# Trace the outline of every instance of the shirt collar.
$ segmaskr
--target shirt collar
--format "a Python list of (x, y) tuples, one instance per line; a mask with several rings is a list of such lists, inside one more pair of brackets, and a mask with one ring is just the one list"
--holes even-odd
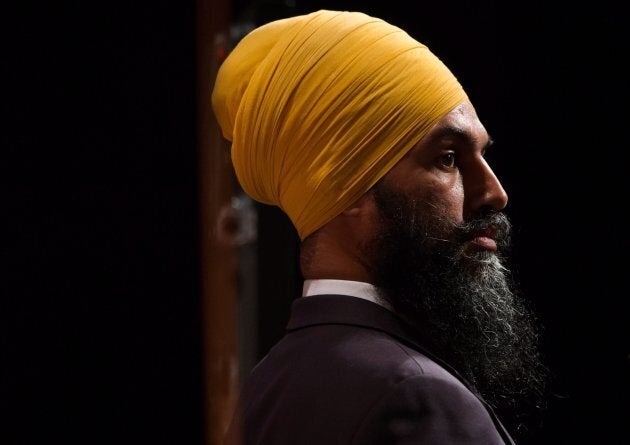
[(369, 283), (349, 280), (327, 279), (310, 279), (304, 281), (303, 290), (303, 297), (315, 295), (345, 295), (363, 299), (373, 302), (393, 311), (391, 305), (380, 295), (377, 287)]

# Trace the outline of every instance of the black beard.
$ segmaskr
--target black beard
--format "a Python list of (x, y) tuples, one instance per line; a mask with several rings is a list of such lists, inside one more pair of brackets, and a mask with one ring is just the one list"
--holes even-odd
[[(467, 223), (458, 226), (435, 211), (441, 207), (437, 202), (419, 203), (385, 186), (380, 182), (373, 189), (375, 200), (381, 214), (381, 228), (377, 236), (365, 249), (371, 261), (370, 269), (383, 298), (391, 304), (396, 312), (418, 331), (429, 350), (452, 366), (497, 410), (508, 412), (510, 428), (525, 432), (525, 419), (540, 407), (547, 374), (538, 354), (539, 329), (533, 313), (517, 293), (510, 272), (505, 266), (505, 255), (510, 245), (511, 226), (505, 214), (489, 210), (477, 215)], [(475, 233), (489, 227), (496, 229), (497, 251), (464, 251), (464, 244)]]

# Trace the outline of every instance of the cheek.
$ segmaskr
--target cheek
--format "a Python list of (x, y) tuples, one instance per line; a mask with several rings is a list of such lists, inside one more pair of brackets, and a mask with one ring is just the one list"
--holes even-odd
[(447, 182), (435, 181), (426, 184), (423, 201), (427, 204), (427, 210), (442, 216), (445, 220), (458, 224), (463, 222), (465, 194), (463, 184), (459, 181)]

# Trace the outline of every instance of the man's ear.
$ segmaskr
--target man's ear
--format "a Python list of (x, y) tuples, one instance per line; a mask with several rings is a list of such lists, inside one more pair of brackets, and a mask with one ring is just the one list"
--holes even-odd
[(374, 211), (375, 205), (373, 194), (371, 190), (365, 193), (357, 200), (342, 212), (342, 215), (349, 217), (356, 217), (363, 216)]

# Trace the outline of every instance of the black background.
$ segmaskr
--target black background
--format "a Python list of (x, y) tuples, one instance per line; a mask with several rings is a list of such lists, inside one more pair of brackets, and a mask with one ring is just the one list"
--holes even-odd
[[(127, 2), (23, 3), (19, 11), (7, 11), (3, 18), (3, 88), (2, 173), (3, 219), (9, 223), (2, 251), (6, 260), (0, 302), (0, 405), (7, 414), (0, 416), (0, 442), (7, 444), (58, 443), (103, 443), (202, 444), (203, 434), (198, 218), (197, 208), (195, 10), (194, 2)], [(536, 430), (523, 437), (522, 443), (626, 444), (629, 436), (629, 318), (627, 304), (625, 209), (627, 202), (627, 40), (624, 15), (614, 2), (578, 3), (465, 1), (415, 2), (333, 2), (296, 0), (296, 4), (234, 2), (234, 21), (246, 16), (247, 6), (256, 22), (321, 8), (363, 10), (402, 27), (433, 50), (459, 77), (496, 143), (491, 160), (511, 199), (506, 210), (516, 226), (514, 260), (524, 293), (533, 301), (545, 326), (543, 352), (553, 372), (553, 396)], [(284, 217), (270, 209), (261, 210), (260, 264), (295, 252), (290, 239), (273, 237), (287, 225), (272, 223)], [(261, 353), (271, 345), (283, 328), (286, 309), (261, 312)], [(262, 298), (284, 301), (288, 307), (292, 294), (269, 295), (276, 280), (296, 280), (266, 268), (261, 279)], [(284, 239), (282, 249), (274, 248), (274, 239)]]

